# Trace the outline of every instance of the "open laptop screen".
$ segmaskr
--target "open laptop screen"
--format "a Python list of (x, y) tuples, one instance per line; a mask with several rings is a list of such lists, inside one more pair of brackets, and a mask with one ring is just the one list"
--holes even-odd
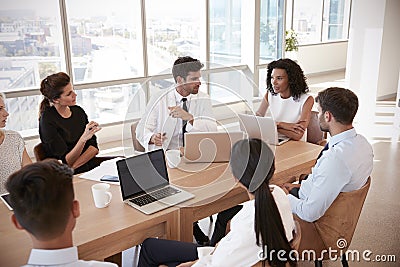
[(123, 200), (142, 194), (167, 185), (169, 185), (167, 169), (165, 164), (164, 151), (160, 149), (143, 154), (118, 161), (117, 162), (117, 166), (121, 189)]

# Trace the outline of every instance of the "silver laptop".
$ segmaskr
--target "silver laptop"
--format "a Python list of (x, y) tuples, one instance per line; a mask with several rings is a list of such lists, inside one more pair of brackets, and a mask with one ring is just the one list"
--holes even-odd
[(117, 167), (122, 195), (123, 202), (137, 209), (146, 214), (151, 214), (185, 201), (194, 197), (194, 195), (181, 189), (169, 184), (168, 172), (167, 171), (163, 148), (136, 156), (117, 161)]
[(280, 145), (290, 140), (288, 137), (283, 138), (278, 137), (278, 133), (276, 125), (274, 120), (270, 117), (261, 117), (253, 115), (243, 114), (238, 114), (239, 117), (240, 129), (247, 133), (248, 138), (257, 138), (262, 140), (268, 144), (273, 145)]
[(230, 155), (232, 146), (238, 141), (244, 139), (244, 133), (241, 131), (237, 131), (235, 132), (189, 132), (184, 135), (185, 140), (184, 157), (185, 162), (192, 162), (196, 163), (201, 162), (228, 162), (230, 159)]

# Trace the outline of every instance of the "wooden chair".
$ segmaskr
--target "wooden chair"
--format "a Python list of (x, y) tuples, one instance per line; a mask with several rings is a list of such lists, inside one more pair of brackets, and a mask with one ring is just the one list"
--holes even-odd
[(42, 143), (38, 143), (40, 144), (35, 145), (33, 150), (34, 152), (35, 157), (37, 162), (40, 161), (41, 161), (47, 158), (46, 154), (44, 150), (43, 144)]
[[(312, 223), (304, 221), (295, 215), (296, 220), (299, 222), (303, 237), (301, 240), (299, 248), (299, 255), (301, 256), (304, 250), (311, 250), (315, 251), (316, 258), (312, 255), (304, 252), (305, 256), (310, 256), (311, 258), (302, 260), (315, 260), (315, 266), (322, 266), (322, 260), (319, 260), (322, 250), (337, 250), (338, 254), (331, 253), (335, 256), (342, 257), (342, 264), (344, 267), (348, 266), (347, 260), (345, 256), (345, 253), (351, 242), (363, 205), (371, 183), (371, 177), (369, 177), (365, 185), (358, 190), (347, 192), (341, 192), (322, 217)], [(328, 259), (329, 253), (323, 253), (323, 258), (324, 260)]]
[(138, 121), (131, 124), (131, 134), (132, 138), (133, 146), (135, 150), (141, 152), (145, 152), (145, 149), (140, 143), (137, 139), (136, 136), (136, 130), (138, 123)]
[[(299, 247), (302, 237), (302, 230), (298, 221), (294, 220), (295, 224), (295, 233), (294, 231), (293, 239), (290, 243), (292, 249), (298, 251)], [(253, 267), (261, 267), (263, 266), (263, 262), (261, 261), (252, 266)], [(264, 267), (265, 266), (270, 266), (266, 260)], [(288, 263), (285, 265), (289, 267), (289, 265)]]
[(320, 128), (319, 124), (318, 113), (317, 111), (311, 111), (310, 121), (308, 126), (307, 129), (307, 142), (324, 146), (326, 143), (327, 133), (322, 131)]

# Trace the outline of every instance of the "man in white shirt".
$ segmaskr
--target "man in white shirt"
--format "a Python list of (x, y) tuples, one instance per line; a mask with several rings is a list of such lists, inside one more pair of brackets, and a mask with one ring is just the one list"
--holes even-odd
[(188, 57), (179, 57), (174, 63), (172, 70), (173, 76), (176, 83), (175, 88), (170, 88), (157, 94), (149, 101), (145, 113), (139, 123), (136, 132), (137, 139), (146, 150), (151, 150), (162, 146), (167, 149), (178, 149), (183, 146), (183, 136), (184, 132), (191, 132), (200, 131), (204, 132), (217, 130), (217, 125), (212, 110), (211, 100), (208, 95), (199, 91), (201, 74), (201, 69), (204, 65), (199, 60)]
[(329, 133), (331, 137), (327, 145), (318, 158), (316, 164), (312, 169), (312, 173), (301, 184), (284, 184), (283, 187), (289, 195), (288, 195), (291, 206), (292, 212), (305, 221), (312, 222), (318, 220), (326, 211), (341, 192), (347, 192), (360, 189), (366, 182), (372, 171), (373, 163), (373, 151), (371, 146), (367, 140), (362, 135), (357, 134), (352, 124), (358, 108), (358, 98), (351, 90), (342, 88), (332, 87), (319, 92), (316, 101), (319, 113), (319, 121), (321, 130)]
[[(199, 91), (201, 83), (201, 70), (204, 65), (198, 60), (188, 56), (184, 57), (180, 57), (173, 63), (172, 73), (176, 83), (174, 88), (170, 88), (157, 94), (150, 100), (145, 112), (136, 129), (136, 138), (147, 151), (162, 147), (165, 149), (179, 149), (184, 146), (183, 141), (183, 136), (185, 132), (206, 132), (217, 131), (217, 126), (212, 109), (211, 101), (208, 95)], [(216, 223), (217, 226), (213, 236), (212, 241), (218, 242), (224, 235), (227, 222), (242, 208), (239, 206), (224, 211), (218, 215)], [(203, 233), (197, 223), (194, 223), (193, 232), (197, 242), (202, 245), (208, 245), (210, 241), (208, 237)]]
[(10, 176), (6, 184), (6, 188), (10, 194), (10, 202), (14, 212), (11, 218), (13, 223), (17, 229), (26, 230), (32, 239), (33, 247), (28, 262), (27, 266), (72, 266), (76, 267), (93, 266), (103, 266), (116, 267), (116, 264), (104, 262), (79, 260), (77, 247), (73, 247), (72, 236), (72, 232), (75, 226), (77, 218), (80, 214), (78, 201), (74, 199), (74, 193), (72, 181), (73, 175), (73, 170), (66, 165), (60, 163), (56, 160), (47, 160), (28, 165)]

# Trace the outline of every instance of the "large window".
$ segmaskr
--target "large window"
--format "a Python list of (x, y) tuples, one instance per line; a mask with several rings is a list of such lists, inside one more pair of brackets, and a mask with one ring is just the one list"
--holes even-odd
[(261, 63), (267, 62), (277, 58), (281, 55), (282, 51), (283, 24), (284, 4), (284, 0), (261, 0), (260, 21), (260, 59)]
[(348, 33), (348, 26), (351, 1), (341, 0), (311, 0), (305, 1), (297, 0), (293, 0), (293, 5), (288, 5), (294, 8), (288, 12), (293, 12), (292, 21), (292, 25), (288, 25), (288, 27), (294, 29), (297, 33), (300, 44), (307, 44), (340, 40), (346, 40)]
[[(67, 72), (71, 77), (78, 96), (78, 105), (83, 106), (90, 120), (96, 120), (104, 126), (113, 125), (140, 118), (149, 99), (155, 92), (173, 86), (174, 82), (171, 73), (171, 67), (177, 57), (189, 55), (205, 63), (201, 90), (209, 93), (214, 104), (224, 105), (244, 100), (250, 102), (259, 81), (253, 81), (254, 71), (259, 64), (263, 64), (282, 55), (282, 44), (284, 0), (262, 0), (250, 3), (245, 0), (176, 0), (172, 1), (158, 0), (87, 0), (83, 1), (73, 0), (3, 0), (0, 6), (0, 92), (7, 92), (6, 106), (11, 113), (6, 128), (21, 131), (23, 136), (38, 135), (38, 106), (42, 98), (39, 89), (41, 80), (48, 75), (61, 71)], [(340, 23), (336, 21), (329, 26), (336, 35), (339, 31), (335, 28)]]
[(69, 32), (74, 83), (91, 82), (114, 80), (132, 77), (143, 76), (143, 63), (141, 33), (140, 0), (116, 0), (111, 2), (107, 0), (66, 0), (67, 8), (68, 28)]
[(58, 1), (48, 0), (33, 1), (15, 0), (4, 0), (0, 6), (0, 91), (4, 92), (20, 90), (39, 86), (41, 80), (49, 74), (66, 69), (64, 60), (62, 34), (61, 22), (59, 18), (59, 9)]
[(209, 9), (210, 15), (210, 30), (209, 34), (210, 38), (210, 62), (217, 63), (223, 65), (237, 64), (241, 62), (241, 22), (242, 18), (241, 13), (241, 8), (242, 0), (211, 0)]
[(149, 71), (151, 75), (163, 73), (170, 73), (170, 69), (175, 59), (179, 56), (184, 56), (186, 55), (201, 59), (201, 42), (203, 39), (201, 33), (205, 26), (201, 24), (202, 19), (205, 15), (205, 5), (203, 1), (193, 0), (174, 0), (174, 2), (162, 0), (149, 0), (145, 2), (146, 6), (146, 20), (147, 44)]

